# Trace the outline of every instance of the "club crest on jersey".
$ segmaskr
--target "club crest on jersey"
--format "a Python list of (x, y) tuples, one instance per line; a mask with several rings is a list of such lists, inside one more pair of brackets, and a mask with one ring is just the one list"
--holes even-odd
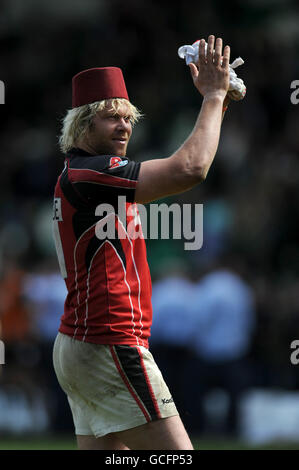
[(125, 166), (128, 162), (128, 160), (123, 160), (119, 157), (111, 157), (110, 160), (109, 165), (109, 169), (113, 169), (119, 167)]

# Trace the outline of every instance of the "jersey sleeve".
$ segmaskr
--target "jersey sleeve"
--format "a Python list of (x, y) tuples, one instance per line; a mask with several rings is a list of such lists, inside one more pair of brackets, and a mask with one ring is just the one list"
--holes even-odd
[(98, 204), (103, 201), (107, 201), (112, 200), (119, 196), (125, 196), (128, 202), (134, 202), (135, 198), (135, 191), (137, 184), (141, 163), (132, 161), (125, 157), (123, 157), (104, 155), (106, 156), (78, 157), (72, 158), (69, 163), (69, 167), (68, 171), (69, 179), (76, 191), (86, 203), (93, 204)]

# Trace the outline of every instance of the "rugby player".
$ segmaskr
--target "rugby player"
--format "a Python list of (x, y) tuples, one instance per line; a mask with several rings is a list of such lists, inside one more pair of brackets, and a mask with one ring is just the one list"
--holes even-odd
[[(205, 180), (217, 150), (229, 83), (230, 46), (223, 48), (222, 39), (209, 35), (206, 55), (205, 41), (201, 40), (199, 46), (199, 63), (189, 65), (194, 85), (204, 99), (194, 127), (186, 141), (170, 157), (139, 162), (128, 159), (127, 148), (134, 126), (141, 114), (129, 99), (121, 69), (114, 67), (95, 68), (82, 71), (73, 78), (72, 109), (66, 114), (60, 139), (61, 150), (66, 154), (65, 165), (55, 188), (53, 225), (57, 253), (61, 271), (68, 290), (64, 312), (53, 352), (55, 370), (60, 384), (67, 396), (73, 416), (79, 449), (139, 449), (192, 450), (193, 446), (181, 420), (170, 392), (149, 350), (148, 341), (152, 319), (151, 292), (151, 281), (144, 238), (131, 236), (127, 228), (133, 224), (137, 232), (140, 228), (137, 203), (150, 202), (166, 196), (186, 191)], [(112, 221), (116, 236), (104, 238), (98, 235)], [(120, 200), (125, 212), (125, 220), (119, 215)], [(112, 207), (114, 211), (101, 211), (102, 207)]]

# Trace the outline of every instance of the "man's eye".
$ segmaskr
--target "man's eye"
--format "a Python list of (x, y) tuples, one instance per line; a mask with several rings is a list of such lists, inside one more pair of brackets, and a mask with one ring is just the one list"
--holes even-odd
[[(107, 119), (114, 121), (116, 121), (120, 119), (121, 119), (121, 117), (116, 115), (109, 115), (111, 116), (107, 116)], [(126, 122), (130, 122), (131, 118), (128, 116), (124, 116), (123, 118)]]

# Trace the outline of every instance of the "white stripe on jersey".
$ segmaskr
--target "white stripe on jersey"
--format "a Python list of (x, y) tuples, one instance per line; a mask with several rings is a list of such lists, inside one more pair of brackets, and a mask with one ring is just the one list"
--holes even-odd
[[(78, 287), (78, 273), (76, 259), (76, 253), (77, 247), (80, 241), (85, 234), (93, 227), (98, 223), (95, 223), (82, 233), (78, 240), (77, 241), (74, 250), (74, 257), (75, 275), (76, 291), (78, 292), (77, 295), (77, 305), (75, 309), (75, 313), (76, 319), (74, 326), (76, 326), (78, 322), (78, 319), (77, 310), (79, 306), (79, 303), (80, 291)], [(74, 340), (78, 329), (78, 327), (77, 327), (74, 332), (73, 338)]]
[(53, 220), (53, 233), (55, 244), (60, 269), (62, 277), (65, 279), (67, 278), (67, 272), (66, 268), (64, 255), (62, 245), (59, 228), (59, 220)]
[(96, 251), (93, 256), (91, 260), (90, 265), (88, 271), (87, 281), (86, 292), (87, 293), (85, 303), (86, 303), (85, 320), (84, 318), (85, 331), (83, 339), (84, 342), (88, 329), (87, 325), (88, 313), (88, 308), (89, 290), (89, 285), (90, 273), (94, 258), (102, 247), (106, 242), (108, 240), (105, 240)]
[(126, 234), (131, 247), (131, 254), (133, 262), (136, 275), (138, 282), (139, 289), (138, 296), (138, 300), (139, 308), (141, 313), (140, 320), (140, 324), (141, 324), (139, 336), (141, 336), (142, 332), (143, 325), (142, 321), (143, 313), (141, 307), (140, 299), (141, 291), (141, 286), (140, 279), (135, 261), (134, 255), (133, 252), (133, 244), (127, 232), (120, 219), (117, 217), (119, 221), (119, 222), (122, 226), (124, 231)]
[[(126, 270), (125, 268), (122, 260), (113, 244), (107, 240), (107, 242), (111, 245), (119, 259), (122, 265), (124, 273), (124, 280), (128, 288), (129, 296), (129, 298), (131, 306), (132, 320), (133, 325), (132, 327), (134, 337), (135, 335), (135, 327), (136, 325), (134, 321), (134, 310), (132, 301), (131, 296), (131, 290), (126, 278)], [(137, 343), (139, 346), (139, 341), (137, 337), (136, 335)]]

